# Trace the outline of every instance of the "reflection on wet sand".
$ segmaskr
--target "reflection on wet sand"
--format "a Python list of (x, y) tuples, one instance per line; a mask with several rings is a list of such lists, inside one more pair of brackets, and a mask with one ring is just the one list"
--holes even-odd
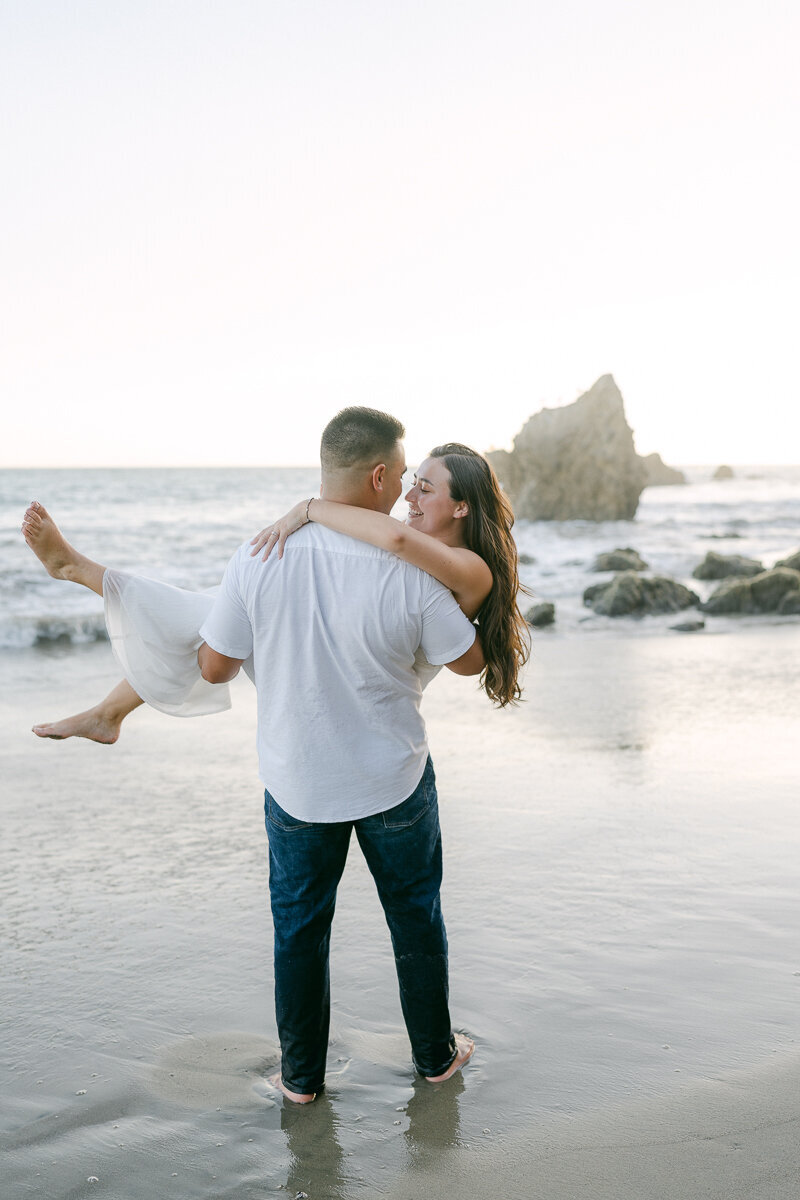
[(432, 1085), (421, 1079), (415, 1082), (413, 1094), (407, 1108), (408, 1124), (405, 1134), (411, 1165), (423, 1168), (433, 1158), (438, 1158), (441, 1150), (458, 1144), (460, 1137), (460, 1098), (466, 1090), (462, 1072), (457, 1072), (452, 1078), (441, 1084)]
[(313, 1198), (323, 1196), (335, 1200), (346, 1195), (345, 1157), (335, 1131), (339, 1122), (335, 1107), (327, 1093), (323, 1092), (311, 1105), (297, 1105), (285, 1100), (281, 1112), (281, 1130), (285, 1133), (289, 1162), (285, 1187), (289, 1195), (293, 1197), (302, 1192)]
[[(353, 1162), (348, 1172), (346, 1160), (354, 1154), (343, 1150), (337, 1131), (345, 1137), (353, 1132), (347, 1118), (340, 1115), (340, 1109), (348, 1106), (324, 1091), (312, 1105), (302, 1106), (284, 1101), (281, 1112), (281, 1129), (285, 1135), (289, 1161), (285, 1186), (290, 1197), (302, 1193), (317, 1200), (322, 1197), (331, 1200), (346, 1196), (354, 1183)], [(408, 1160), (399, 1169), (426, 1169), (440, 1162), (442, 1151), (460, 1144), (460, 1098), (465, 1092), (464, 1081), (460, 1073), (443, 1084), (431, 1085), (419, 1078), (414, 1084), (412, 1096), (406, 1108), (407, 1124), (403, 1134)]]

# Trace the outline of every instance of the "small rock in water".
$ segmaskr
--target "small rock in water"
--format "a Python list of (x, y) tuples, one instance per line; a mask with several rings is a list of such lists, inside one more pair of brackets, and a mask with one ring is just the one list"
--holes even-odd
[(709, 550), (704, 560), (693, 569), (692, 576), (698, 579), (717, 581), (723, 579), (735, 577), (749, 578), (764, 572), (764, 566), (760, 561), (741, 555), (723, 555)]
[(590, 569), (595, 572), (613, 571), (618, 572), (629, 570), (642, 571), (647, 569), (648, 565), (633, 547), (625, 547), (598, 554)]
[(525, 621), (533, 627), (540, 628), (554, 623), (555, 619), (555, 608), (554, 604), (547, 602), (541, 602), (531, 607), (525, 615)]
[(87, 1093), (86, 1089), (83, 1089), (76, 1091), (75, 1095), (79, 1096), (86, 1095)]
[(676, 613), (686, 608), (700, 603), (699, 596), (672, 578), (657, 576), (646, 578), (633, 571), (625, 571), (615, 576), (612, 581), (591, 586), (583, 592), (583, 602), (599, 615), (613, 617), (666, 613)]
[(736, 578), (724, 580), (700, 607), (703, 612), (722, 615), (737, 614), (756, 614), (774, 612), (784, 614), (793, 606), (793, 597), (800, 592), (800, 572), (789, 568), (777, 567), (750, 578)]
[(669, 626), (669, 629), (680, 632), (694, 632), (699, 631), (705, 628), (705, 623), (702, 619), (695, 621), (689, 621)]
[(301, 1190), (296, 1193), (295, 1200), (308, 1200), (308, 1194)]
[(87, 1182), (91, 1184), (99, 1182), (99, 1178), (95, 1176), (91, 1176), (87, 1178)]

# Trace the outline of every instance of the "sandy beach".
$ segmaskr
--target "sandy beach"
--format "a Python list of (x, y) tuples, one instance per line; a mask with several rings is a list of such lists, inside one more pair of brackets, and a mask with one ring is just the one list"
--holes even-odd
[(800, 695), (796, 666), (800, 625), (789, 620), (694, 636), (618, 632), (567, 638), (538, 635), (523, 707), (497, 714), (470, 681), (444, 675), (431, 684), (425, 707), (442, 808), (453, 1018), (477, 1043), (475, 1058), (460, 1078), (434, 1088), (414, 1078), (400, 1012), (388, 939), (370, 878), (354, 851), (341, 889), (332, 950), (333, 1021), (327, 1092), (309, 1110), (282, 1105), (263, 1080), (277, 1059), (262, 801), (254, 754), (254, 698), (246, 681), (236, 686), (233, 712), (179, 722), (142, 709), (130, 721), (116, 747), (38, 741), (29, 726), (87, 705), (116, 680), (109, 649), (103, 645), (8, 652), (2, 701), (3, 841), (0, 851), (6, 957), (0, 1008), (5, 1029), (4, 1200), (20, 1197), (258, 1197), (305, 1192), (309, 1198), (441, 1194), (557, 1199), (707, 1197), (779, 1199), (796, 1193), (800, 1098), (796, 1016), (800, 987), (798, 774), (792, 748)]

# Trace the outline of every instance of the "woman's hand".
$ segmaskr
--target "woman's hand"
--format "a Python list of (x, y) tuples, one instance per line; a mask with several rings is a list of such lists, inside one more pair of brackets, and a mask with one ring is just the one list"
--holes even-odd
[(261, 549), (266, 547), (262, 561), (266, 561), (274, 548), (278, 546), (278, 557), (282, 559), (286, 538), (310, 521), (308, 511), (311, 501), (301, 500), (286, 515), (264, 529), (252, 539), (250, 544), (254, 546), (251, 556), (257, 555)]

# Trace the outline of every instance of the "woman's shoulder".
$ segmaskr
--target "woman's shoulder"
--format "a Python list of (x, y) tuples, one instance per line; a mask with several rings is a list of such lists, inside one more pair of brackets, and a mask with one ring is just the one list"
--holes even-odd
[(491, 587), (493, 580), (491, 568), (484, 558), (476, 552), (466, 547), (455, 547), (455, 551), (459, 556), (459, 560), (464, 570), (468, 571), (477, 583), (482, 581), (486, 583), (487, 588)]

